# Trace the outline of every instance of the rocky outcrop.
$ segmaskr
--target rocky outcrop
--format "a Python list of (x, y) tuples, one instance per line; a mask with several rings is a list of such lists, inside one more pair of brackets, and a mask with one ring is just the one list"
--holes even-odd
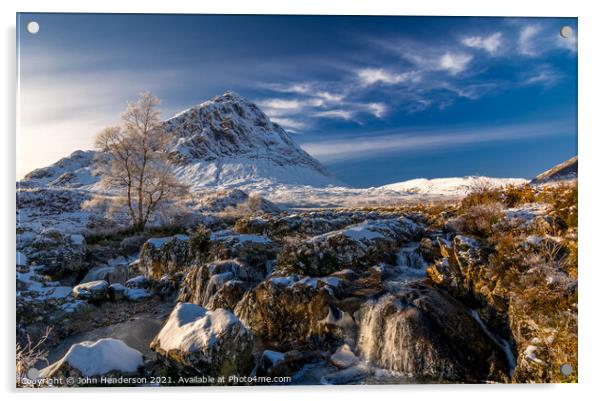
[(211, 376), (248, 375), (255, 365), (253, 356), (254, 342), (253, 335), (232, 312), (222, 309), (210, 311), (197, 305), (186, 303), (178, 303), (172, 312), (161, 330), (150, 344), (151, 348), (170, 369), (179, 374), (207, 375)]
[(415, 282), (407, 285), (395, 295), (386, 295), (375, 301), (369, 301), (355, 315), (359, 328), (357, 347), (361, 357), (379, 366), (414, 377), (435, 381), (477, 382), (502, 379), (508, 371), (508, 365), (502, 350), (493, 343), (487, 334), (462, 304), (444, 292), (423, 283)]
[(347, 325), (352, 324), (351, 317), (334, 306), (335, 302), (330, 286), (325, 282), (313, 279), (297, 280), (293, 277), (276, 277), (262, 282), (244, 296), (234, 311), (251, 331), (265, 340), (276, 344), (289, 343), (296, 343), (309, 346), (321, 344), (327, 347), (329, 343), (337, 343)]
[(264, 272), (242, 264), (237, 260), (225, 260), (194, 267), (189, 271), (181, 287), (178, 300), (182, 302), (188, 302), (207, 307), (210, 309), (222, 308), (233, 309), (236, 304), (242, 297), (252, 284), (256, 283), (263, 278)]
[(188, 260), (189, 252), (188, 237), (184, 235), (177, 235), (172, 237), (158, 238), (152, 238), (145, 242), (140, 252), (139, 265), (142, 274), (152, 279), (158, 280), (166, 274), (173, 274), (181, 271), (188, 265), (189, 259)]
[(61, 278), (78, 272), (84, 269), (85, 265), (85, 259), (86, 245), (84, 237), (79, 234), (66, 234), (54, 230), (50, 230), (37, 235), (29, 245), (27, 250), (29, 259), (37, 264), (37, 271), (55, 278)]
[(381, 262), (395, 264), (396, 257), (395, 253), (401, 243), (415, 239), (422, 231), (421, 227), (408, 218), (402, 217), (401, 218), (381, 220), (367, 220), (360, 224), (349, 226), (343, 229), (316, 236), (302, 242), (292, 242), (286, 245), (278, 260), (279, 269), (285, 273), (299, 273), (314, 276), (323, 276), (345, 268), (353, 268), (367, 267)]

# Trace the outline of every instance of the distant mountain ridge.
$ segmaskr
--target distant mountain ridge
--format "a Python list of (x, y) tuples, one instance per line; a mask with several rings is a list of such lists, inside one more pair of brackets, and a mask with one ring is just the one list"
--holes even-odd
[(576, 179), (578, 175), (578, 156), (575, 156), (567, 160), (536, 176), (530, 183), (536, 184)]

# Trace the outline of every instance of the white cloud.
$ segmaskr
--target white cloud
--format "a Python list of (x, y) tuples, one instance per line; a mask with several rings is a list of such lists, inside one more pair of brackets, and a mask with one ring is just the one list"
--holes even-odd
[(440, 69), (448, 71), (451, 75), (455, 75), (464, 71), (472, 59), (472, 56), (462, 53), (452, 53), (448, 52), (441, 56), (439, 61), (439, 65)]
[(368, 110), (376, 117), (378, 118), (382, 118), (387, 111), (387, 107), (385, 104), (381, 103), (369, 103), (367, 106)]
[(518, 44), (518, 49), (521, 54), (529, 56), (534, 56), (538, 54), (538, 53), (533, 42), (534, 37), (542, 30), (541, 26), (537, 25), (525, 25), (521, 30), (519, 35)]
[(296, 99), (266, 99), (259, 102), (259, 105), (268, 109), (295, 111), (299, 110), (303, 107), (303, 103)]
[(354, 114), (352, 111), (348, 110), (334, 109), (335, 110), (330, 110), (317, 112), (313, 114), (314, 116), (321, 117), (341, 119), (346, 120), (350, 120), (353, 118)]
[(414, 82), (420, 79), (419, 74), (415, 71), (409, 71), (402, 73), (394, 73), (381, 68), (365, 68), (357, 71), (357, 75), (361, 83), (366, 86), (380, 83), (388, 85), (410, 81)]
[(574, 127), (566, 121), (557, 121), (555, 122), (524, 124), (493, 127), (485, 127), (461, 128), (444, 130), (423, 128), (414, 132), (409, 131), (397, 133), (367, 135), (366, 132), (360, 137), (329, 141), (306, 143), (301, 146), (313, 156), (323, 161), (350, 160), (392, 152), (409, 152), (439, 149), (472, 144), (515, 140), (560, 135), (574, 135)]
[(524, 85), (541, 85), (545, 87), (551, 86), (558, 82), (562, 78), (558, 73), (548, 66), (545, 66), (535, 70), (532, 74), (526, 77), (523, 82)]
[(487, 37), (479, 36), (473, 36), (462, 39), (462, 44), (468, 47), (482, 49), (493, 55), (497, 52), (501, 45), (502, 32), (496, 32)]
[(278, 124), (286, 130), (293, 132), (303, 131), (308, 128), (308, 125), (304, 122), (295, 119), (283, 117), (272, 117), (271, 121)]

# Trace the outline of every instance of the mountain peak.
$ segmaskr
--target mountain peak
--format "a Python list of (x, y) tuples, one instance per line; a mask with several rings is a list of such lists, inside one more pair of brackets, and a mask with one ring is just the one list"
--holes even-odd
[[(164, 130), (173, 137), (168, 149), (170, 160), (177, 175), (194, 189), (209, 187), (271, 188), (275, 185), (308, 185), (320, 187), (331, 185), (341, 185), (319, 162), (308, 154), (277, 124), (273, 123), (259, 107), (236, 92), (227, 91), (223, 94), (180, 112), (163, 123)], [(47, 168), (39, 169), (28, 175), (22, 184), (67, 187), (93, 186), (100, 178), (93, 175), (93, 158), (102, 156), (96, 152), (76, 153)]]

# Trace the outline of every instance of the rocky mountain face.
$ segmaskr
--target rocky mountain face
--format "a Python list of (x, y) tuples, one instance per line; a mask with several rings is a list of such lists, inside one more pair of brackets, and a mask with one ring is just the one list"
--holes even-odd
[(569, 159), (538, 175), (532, 180), (532, 184), (538, 184), (572, 180), (576, 179), (578, 175), (578, 156)]
[[(273, 122), (254, 104), (234, 92), (227, 93), (188, 109), (165, 121), (164, 129), (174, 137), (169, 149), (170, 160), (179, 179), (194, 190), (209, 187), (263, 188), (281, 184), (290, 185), (310, 185), (319, 187), (340, 184), (319, 162), (301, 149), (283, 128)], [(94, 173), (94, 163), (104, 156), (94, 151), (77, 151), (47, 167), (37, 169), (26, 175), (18, 184), (24, 188), (41, 187), (98, 189), (94, 186), (101, 179)]]

